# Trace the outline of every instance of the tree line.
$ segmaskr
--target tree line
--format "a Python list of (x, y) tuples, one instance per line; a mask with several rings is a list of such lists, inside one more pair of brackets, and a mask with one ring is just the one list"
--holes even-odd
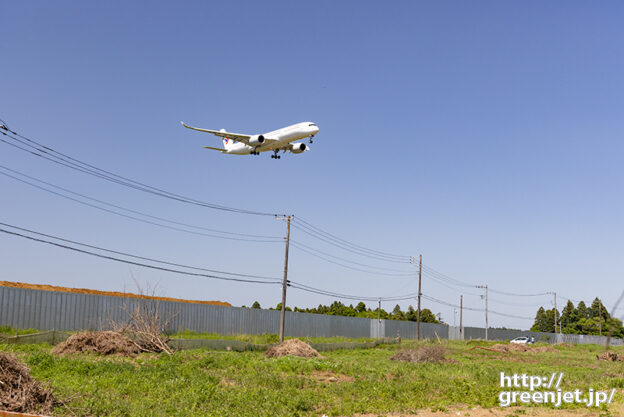
[(580, 301), (576, 307), (569, 300), (561, 311), (553, 309), (546, 310), (544, 307), (540, 307), (536, 314), (535, 321), (530, 330), (533, 331), (548, 332), (553, 333), (555, 329), (555, 314), (557, 319), (557, 331), (570, 334), (607, 335), (611, 330), (614, 337), (624, 338), (624, 328), (621, 320), (612, 317), (599, 298), (595, 298), (589, 309), (584, 302)]
[[(329, 305), (320, 304), (315, 308), (304, 308), (294, 307), (295, 312), (331, 315), (353, 317), (361, 317), (375, 319), (380, 315), (381, 319), (392, 320), (417, 321), (418, 312), (411, 304), (406, 311), (402, 311), (398, 303), (390, 313), (382, 308), (379, 314), (379, 307), (372, 309), (363, 302), (359, 302), (356, 306), (351, 305), (347, 305), (339, 301), (335, 301)], [(428, 307), (421, 310), (421, 322), (426, 323), (444, 323), (439, 312), (436, 316)], [(255, 301), (250, 308), (262, 308), (259, 302)], [(281, 302), (274, 308), (268, 308), (271, 310), (281, 310)], [(286, 311), (293, 311), (290, 307), (286, 307)]]

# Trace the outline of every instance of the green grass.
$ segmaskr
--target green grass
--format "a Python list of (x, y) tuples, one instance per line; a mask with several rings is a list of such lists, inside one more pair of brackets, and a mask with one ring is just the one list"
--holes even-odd
[(0, 335), (5, 336), (12, 336), (21, 335), (34, 334), (40, 332), (39, 330), (35, 329), (16, 329), (10, 326), (0, 326)]
[[(196, 350), (177, 352), (172, 356), (143, 354), (134, 359), (88, 355), (58, 357), (51, 354), (48, 345), (0, 345), (0, 351), (12, 351), (28, 364), (34, 377), (49, 384), (58, 397), (68, 399), (71, 409), (57, 408), (56, 415), (103, 416), (255, 416), (349, 416), (360, 413), (383, 415), (394, 412), (414, 413), (421, 409), (451, 409), (458, 406), (497, 407), (500, 372), (548, 376), (553, 372), (564, 372), (562, 389), (607, 389), (624, 386), (624, 363), (597, 361), (594, 356), (602, 350), (600, 346), (584, 345), (557, 348), (557, 352), (502, 354), (471, 348), (476, 345), (488, 346), (493, 343), (444, 341), (449, 356), (458, 363), (417, 364), (389, 361), (399, 348), (414, 347), (417, 343), (404, 341), (401, 346), (385, 345), (372, 349), (324, 352), (325, 359), (308, 359), (292, 357), (270, 359), (257, 352), (235, 352)], [(318, 371), (339, 377), (337, 382), (320, 382), (314, 376)], [(621, 393), (616, 396), (616, 402), (623, 403)]]
[[(255, 344), (271, 344), (279, 342), (279, 336), (275, 334), (247, 335), (223, 335), (215, 333), (201, 333), (185, 330), (186, 331), (176, 333), (170, 336), (173, 339), (181, 338), (184, 339), (197, 339), (220, 340), (237, 340)], [(357, 338), (337, 337), (301, 337), (300, 339), (310, 343), (327, 343), (350, 342), (371, 342), (376, 340), (373, 338)], [(293, 337), (287, 337), (284, 339), (289, 339)]]

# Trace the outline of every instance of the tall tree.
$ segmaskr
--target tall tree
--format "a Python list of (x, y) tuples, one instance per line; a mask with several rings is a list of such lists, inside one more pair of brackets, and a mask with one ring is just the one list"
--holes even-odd
[(534, 323), (530, 330), (535, 331), (544, 332), (547, 326), (546, 323), (546, 313), (544, 308), (540, 307), (537, 312), (536, 315)]
[(585, 318), (589, 318), (589, 312), (587, 308), (585, 303), (582, 301), (580, 301), (576, 309), (576, 315), (578, 319), (579, 320)]
[(405, 319), (404, 314), (401, 309), (399, 305), (397, 304), (394, 308), (392, 313), (393, 319), (398, 320), (403, 320)]
[(593, 301), (591, 306), (589, 309), (589, 317), (592, 318), (597, 318), (602, 317), (603, 322), (604, 321), (611, 317), (610, 316), (608, 312), (605, 308), (600, 299), (596, 297)]
[(575, 311), (575, 308), (573, 303), (569, 300), (568, 301), (563, 309), (561, 313), (561, 324), (562, 328), (564, 328), (575, 321), (573, 316)]

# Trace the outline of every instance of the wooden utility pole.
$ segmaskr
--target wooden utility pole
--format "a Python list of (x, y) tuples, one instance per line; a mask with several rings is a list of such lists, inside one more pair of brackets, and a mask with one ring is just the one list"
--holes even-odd
[(489, 328), (488, 321), (488, 287), (489, 286), (486, 285), (482, 286), (477, 286), (476, 288), (486, 289), (485, 290), (485, 340), (488, 340), (488, 326)]
[(487, 341), (488, 339), (488, 330), (489, 326), (488, 321), (488, 287), (489, 286), (485, 285), (485, 332), (485, 337)]
[(417, 340), (420, 340), (421, 332), (420, 334), (421, 312), (421, 293), (422, 271), (422, 255), (420, 255), (419, 258), (419, 274), (418, 291), (417, 314)]
[(378, 338), (382, 338), (381, 333), (381, 298), (379, 298), (378, 303)]
[(460, 340), (463, 340), (463, 295), (460, 295), (460, 315), (459, 326)]
[[(283, 277), (282, 296), (281, 310), (280, 321), (280, 332), (279, 334), (280, 342), (284, 342), (285, 317), (286, 299), (286, 295), (288, 283), (287, 277), (288, 271), (289, 240), (290, 236), (290, 230), (291, 218), (294, 217), (289, 215), (285, 218), (287, 221), (287, 229), (285, 249), (284, 273)], [(284, 218), (279, 218), (280, 220), (284, 220)]]
[(554, 298), (554, 325), (555, 339), (555, 343), (557, 343), (557, 309), (556, 296), (556, 292), (553, 292)]

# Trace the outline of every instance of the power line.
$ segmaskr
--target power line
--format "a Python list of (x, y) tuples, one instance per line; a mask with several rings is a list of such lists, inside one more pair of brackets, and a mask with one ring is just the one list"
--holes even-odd
[[(247, 283), (280, 284), (280, 280), (276, 278), (258, 276), (206, 269), (149, 258), (103, 248), (78, 242), (0, 222), (0, 225), (33, 234), (101, 251), (148, 261), (190, 269), (201, 270), (237, 276), (238, 277), (226, 277), (202, 273), (198, 273), (147, 264), (142, 262), (133, 261), (89, 251), (71, 246), (1, 228), (0, 232), (38, 242), (93, 256), (118, 262), (168, 272), (184, 275)], [(338, 298), (367, 301), (400, 301), (415, 298), (418, 293), (412, 293), (394, 296), (382, 297), (359, 296), (334, 292), (313, 287), (292, 281), (288, 281), (287, 285), (304, 291)], [(452, 307), (458, 307), (457, 305), (443, 301), (425, 294), (420, 294), (427, 300)], [(513, 315), (490, 310), (491, 313), (505, 317), (524, 319), (531, 319), (533, 318)], [(466, 307), (463, 309), (474, 311), (483, 311), (485, 310)], [(250, 277), (248, 278), (237, 278), (239, 277)]]
[(0, 168), (21, 176), (38, 182), (73, 195), (111, 207), (157, 220), (200, 230), (204, 230), (216, 233), (226, 234), (231, 236), (223, 236), (188, 230), (173, 226), (170, 226), (124, 214), (114, 210), (104, 208), (97, 205), (82, 201), (64, 194), (36, 184), (1, 171), (0, 174), (12, 179), (66, 199), (103, 211), (137, 221), (173, 230), (205, 236), (223, 239), (243, 241), (262, 242), (278, 242), (282, 240), (282, 237), (247, 234), (230, 232), (202, 227), (155, 216), (90, 197), (50, 183), (4, 166), (0, 164)]
[(114, 254), (162, 264), (190, 269), (210, 272), (247, 278), (256, 278), (259, 280), (252, 280), (193, 273), (150, 265), (133, 261), (130, 261), (77, 248), (72, 246), (51, 241), (0, 228), (0, 232), (21, 237), (42, 243), (45, 243), (66, 249), (94, 256), (130, 264), (164, 271), (197, 276), (204, 276), (210, 278), (243, 282), (276, 283), (281, 281), (277, 278), (246, 274), (228, 272), (197, 267), (140, 256), (87, 244), (63, 238), (0, 222), (1, 226), (9, 227), (21, 231), (71, 244)]
[(381, 256), (385, 256), (391, 258), (411, 258), (407, 255), (398, 255), (394, 253), (387, 252), (375, 250), (350, 242), (315, 226), (298, 216), (297, 220), (305, 225), (310, 229), (312, 229), (318, 233), (352, 247), (360, 250)]
[[(527, 320), (533, 320), (533, 318), (524, 316), (513, 315), (492, 310), (488, 309), (488, 313), (506, 317)], [(452, 303), (446, 302), (423, 294), (423, 298), (433, 302), (455, 308), (459, 308), (459, 305)], [(463, 307), (464, 310), (476, 311), (477, 312), (484, 312), (486, 309), (472, 308), (464, 306)]]
[(296, 217), (294, 227), (303, 232), (317, 239), (346, 251), (365, 257), (388, 262), (401, 263), (409, 263), (411, 258), (399, 255), (392, 255), (380, 254), (384, 252), (372, 251), (368, 249), (360, 249), (360, 246), (334, 237), (326, 232), (319, 232), (312, 227), (309, 226), (300, 219)]
[[(0, 140), (4, 143), (31, 154), (58, 164), (123, 186), (155, 195), (185, 203), (218, 210), (252, 215), (267, 216), (275, 216), (275, 213), (271, 213), (231, 207), (202, 201), (181, 195), (139, 182), (97, 167), (55, 150), (34, 140), (24, 136), (12, 130), (6, 129), (6, 131), (0, 130), (1, 134), (12, 139), (23, 146), (20, 146), (3, 139)], [(22, 147), (24, 146), (36, 150), (35, 151)]]
[[(378, 267), (353, 261), (330, 254), (311, 247), (291, 239), (291, 244), (299, 250), (309, 254), (330, 263), (349, 269), (374, 275), (397, 276), (414, 276), (414, 272), (406, 272), (394, 269), (390, 269)], [(382, 272), (362, 269), (343, 264), (326, 258), (326, 256), (346, 262), (372, 269), (377, 269), (381, 271), (393, 271), (397, 273)]]
[(552, 295), (552, 292), (534, 293), (514, 293), (497, 290), (496, 290), (489, 288), (489, 291), (495, 293), (502, 295), (520, 297), (536, 297), (541, 296)]

